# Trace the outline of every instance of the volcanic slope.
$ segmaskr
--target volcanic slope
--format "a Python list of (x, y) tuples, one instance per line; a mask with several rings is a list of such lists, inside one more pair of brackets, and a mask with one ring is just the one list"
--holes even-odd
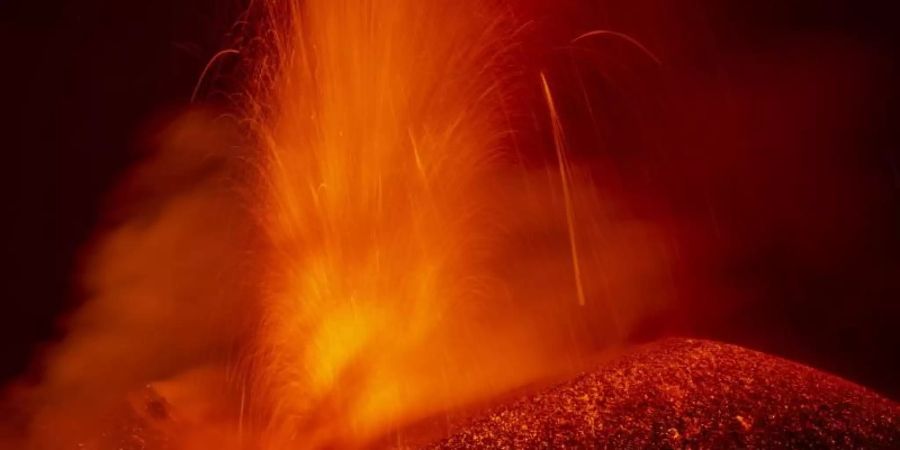
[(653, 448), (693, 449), (718, 448), (873, 448), (900, 449), (900, 405), (848, 381), (799, 364), (737, 346), (701, 340), (670, 339), (639, 347), (620, 358), (568, 382), (497, 408), (457, 430), (455, 434), (431, 447), (437, 449), (551, 449), (601, 448), (620, 449)]

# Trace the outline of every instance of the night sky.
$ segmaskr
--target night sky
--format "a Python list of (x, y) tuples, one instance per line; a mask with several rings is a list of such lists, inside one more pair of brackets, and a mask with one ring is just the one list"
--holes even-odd
[[(707, 1), (682, 16), (665, 14), (682, 2), (612, 0), (577, 19), (579, 29), (594, 19), (633, 33), (670, 64), (661, 75), (638, 75), (617, 94), (628, 98), (629, 86), (640, 93), (618, 103), (655, 111), (650, 139), (635, 138), (642, 130), (624, 113), (610, 117), (623, 123), (608, 139), (616, 144), (608, 156), (620, 167), (618, 186), (646, 218), (672, 227), (691, 251), (691, 265), (674, 272), (681, 304), (648, 320), (634, 335), (637, 341), (668, 334), (687, 334), (743, 344), (823, 368), (900, 399), (900, 156), (900, 91), (894, 18), (888, 2), (816, 1)], [(102, 223), (106, 195), (144, 151), (142, 137), (152, 133), (154, 125), (187, 104), (198, 77), (209, 58), (235, 38), (229, 34), (241, 8), (236, 1), (193, 0), (119, 1), (88, 0), (0, 1), (2, 184), (4, 274), (0, 296), (0, 380), (22, 373), (43, 344), (59, 338), (58, 320), (80, 300), (76, 280), (82, 249)], [(733, 112), (727, 120), (707, 117), (723, 108)], [(713, 150), (728, 141), (730, 151)], [(212, 103), (222, 99), (205, 93)]]

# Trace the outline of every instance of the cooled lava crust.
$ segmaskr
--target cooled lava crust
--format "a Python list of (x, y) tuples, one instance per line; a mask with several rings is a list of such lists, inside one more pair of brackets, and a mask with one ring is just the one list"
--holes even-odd
[(673, 339), (644, 346), (598, 369), (538, 394), (515, 401), (473, 421), (432, 449), (529, 449), (598, 448), (621, 449), (671, 448), (677, 449), (788, 448), (825, 448), (900, 449), (900, 405), (845, 380), (786, 360), (732, 345), (699, 340)]

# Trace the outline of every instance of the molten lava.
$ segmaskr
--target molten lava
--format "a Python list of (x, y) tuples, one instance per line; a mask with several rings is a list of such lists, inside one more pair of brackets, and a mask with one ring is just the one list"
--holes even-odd
[[(404, 437), (398, 431), (415, 422), (476, 403), (525, 384), (580, 368), (582, 355), (621, 340), (639, 311), (665, 298), (649, 291), (664, 262), (654, 229), (636, 222), (620, 225), (621, 210), (601, 200), (588, 174), (571, 164), (552, 92), (552, 77), (526, 69), (518, 42), (534, 27), (502, 1), (339, 0), (269, 1), (252, 6), (246, 15), (260, 31), (241, 48), (219, 52), (221, 58), (240, 54), (247, 82), (230, 117), (190, 111), (161, 134), (159, 154), (134, 171), (120, 193), (121, 210), (97, 242), (86, 266), (87, 303), (70, 319), (68, 338), (49, 353), (42, 382), (12, 390), (27, 432), (18, 445), (38, 449), (79, 445), (90, 448), (233, 448), (237, 449), (352, 448)], [(552, 130), (552, 142), (543, 142), (544, 128)], [(529, 128), (534, 113), (543, 125)]]
[[(202, 74), (225, 59), (238, 59), (234, 73), (242, 81), (227, 112), (191, 107), (156, 135), (156, 153), (134, 169), (113, 198), (115, 207), (86, 255), (81, 279), (85, 302), (66, 322), (66, 337), (45, 353), (35, 379), (25, 378), (8, 389), (5, 405), (12, 425), (0, 428), (0, 447), (14, 449), (280, 450), (334, 448), (409, 447), (451, 430), (454, 415), (464, 415), (511, 392), (581, 370), (597, 355), (635, 335), (639, 319), (668, 320), (663, 311), (706, 318), (707, 303), (684, 313), (668, 307), (676, 282), (691, 285), (689, 265), (700, 260), (708, 271), (721, 270), (707, 235), (726, 241), (709, 200), (700, 208), (716, 229), (675, 223), (664, 229), (640, 197), (622, 196), (602, 145), (619, 142), (612, 131), (627, 113), (601, 115), (605, 74), (601, 48), (610, 42), (656, 72), (663, 59), (629, 34), (588, 28), (552, 33), (547, 3), (522, 0), (264, 0), (252, 3), (243, 18), (240, 45), (217, 53)], [(821, 383), (860, 398), (860, 412), (896, 416), (896, 406), (825, 376), (731, 347), (680, 340), (637, 355), (630, 365), (612, 367), (501, 409), (501, 423), (488, 416), (445, 441), (444, 448), (478, 448), (485, 437), (516, 447), (538, 445), (535, 437), (579, 435), (570, 442), (651, 445), (633, 424), (674, 446), (708, 442), (689, 424), (634, 412), (649, 392), (676, 416), (707, 415), (715, 439), (747, 425), (751, 412), (757, 427), (791, 386), (737, 392), (740, 383), (762, 384), (757, 377), (792, 376), (805, 395)], [(727, 363), (703, 385), (675, 354), (705, 366), (719, 360)], [(680, 409), (692, 392), (705, 396), (727, 391), (754, 398), (728, 397), (722, 403), (698, 401)], [(735, 287), (696, 282), (710, 305)], [(669, 235), (677, 227), (690, 228), (693, 247), (684, 249)], [(709, 411), (733, 401), (743, 400), (752, 411), (730, 409), (720, 418)], [(619, 385), (625, 386), (624, 405), (613, 414), (595, 409), (616, 401)], [(889, 426), (874, 419), (877, 442), (896, 439)], [(728, 167), (734, 155), (716, 147), (711, 160)], [(651, 169), (635, 163), (632, 176), (649, 184)], [(663, 182), (705, 185), (678, 172)], [(648, 136), (647, 147), (668, 146), (666, 137)], [(664, 378), (671, 369), (683, 375), (671, 387)], [(743, 443), (767, 442), (748, 430)], [(620, 372), (650, 367), (632, 378)]]
[[(517, 351), (513, 342), (490, 343), (483, 325), (472, 320), (481, 308), (503, 295), (501, 282), (487, 258), (500, 232), (493, 218), (502, 216), (495, 165), (502, 145), (500, 100), (509, 95), (499, 70), (507, 26), (493, 8), (481, 2), (370, 1), (364, 2), (310, 1), (272, 7), (275, 65), (261, 68), (262, 95), (254, 99), (256, 131), (261, 149), (260, 217), (271, 244), (267, 263), (270, 271), (252, 369), (254, 392), (265, 399), (260, 432), (271, 447), (279, 448), (299, 434), (308, 445), (356, 444), (413, 416), (431, 413), (480, 394), (486, 380), (503, 385), (529, 377), (530, 351)], [(486, 350), (511, 355), (501, 361), (478, 357)]]
[[(562, 358), (584, 345), (566, 334), (577, 306), (586, 302), (581, 271), (596, 270), (598, 264), (580, 260), (576, 230), (591, 227), (584, 219), (577, 225), (575, 209), (591, 200), (589, 185), (575, 186), (557, 127), (558, 172), (533, 174), (516, 165), (505, 108), (516, 107), (515, 75), (509, 75), (511, 41), (517, 34), (515, 19), (493, 2), (315, 1), (270, 6), (272, 64), (261, 66), (251, 107), (253, 129), (261, 152), (258, 215), (269, 242), (261, 320), (250, 363), (252, 425), (269, 448), (291, 447), (300, 441), (309, 446), (357, 446), (411, 421), (461, 406), (561, 370)], [(512, 261), (517, 258), (536, 258), (519, 250), (534, 231), (553, 233), (540, 260)], [(527, 276), (548, 283), (538, 290), (524, 291)], [(524, 265), (529, 274), (507, 269)], [(551, 108), (550, 88), (543, 80)]]

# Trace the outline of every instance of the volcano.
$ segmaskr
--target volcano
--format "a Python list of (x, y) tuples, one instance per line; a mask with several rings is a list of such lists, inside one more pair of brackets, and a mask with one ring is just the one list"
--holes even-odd
[(827, 373), (783, 359), (733, 345), (693, 339), (670, 339), (639, 347), (619, 358), (562, 384), (501, 406), (461, 427), (456, 433), (430, 448), (439, 449), (602, 448), (900, 448), (900, 405), (862, 387)]
[[(892, 449), (900, 447), (900, 404), (849, 381), (791, 361), (733, 345), (703, 340), (673, 338), (640, 346), (563, 383), (511, 401), (456, 424), (451, 435), (436, 443), (423, 444), (422, 436), (402, 444), (381, 442), (385, 448), (425, 448), (435, 450), (475, 449), (572, 449), (595, 448), (628, 449), (634, 448), (673, 449), (744, 448), (829, 448)], [(119, 414), (112, 429), (87, 448), (153, 449), (160, 450), (180, 448), (172, 439), (181, 427), (177, 409), (149, 388), (133, 398), (124, 414)]]

